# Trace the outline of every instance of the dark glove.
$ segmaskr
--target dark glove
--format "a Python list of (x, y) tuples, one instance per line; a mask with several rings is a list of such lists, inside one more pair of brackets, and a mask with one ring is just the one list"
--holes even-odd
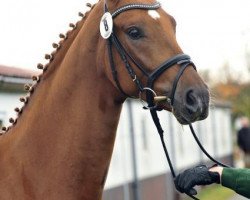
[(197, 192), (193, 187), (197, 185), (208, 185), (214, 183), (220, 183), (220, 177), (219, 173), (215, 172), (211, 172), (207, 170), (210, 170), (204, 165), (200, 165), (193, 168), (186, 170), (182, 173), (181, 173), (175, 178), (174, 182), (177, 190), (182, 193), (186, 193), (188, 194), (195, 195), (198, 193)]

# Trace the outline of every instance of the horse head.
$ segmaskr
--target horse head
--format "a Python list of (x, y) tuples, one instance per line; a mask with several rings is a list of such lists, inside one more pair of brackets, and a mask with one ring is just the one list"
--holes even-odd
[(161, 8), (159, 3), (152, 1), (141, 1), (137, 2), (126, 0), (120, 1), (108, 0), (103, 3), (104, 11), (111, 14), (103, 18), (100, 25), (101, 32), (107, 27), (107, 32), (104, 31), (108, 36), (104, 38), (100, 36), (99, 60), (103, 60), (104, 69), (108, 77), (114, 86), (119, 90), (121, 95), (126, 96), (139, 97), (148, 102), (150, 97), (145, 94), (151, 93), (155, 96), (166, 96), (169, 101), (157, 102), (157, 108), (165, 109), (172, 112), (181, 124), (187, 124), (199, 120), (205, 119), (208, 115), (209, 95), (208, 88), (197, 72), (195, 66), (187, 55), (183, 55), (183, 51), (178, 44), (176, 38), (176, 23), (175, 19)]

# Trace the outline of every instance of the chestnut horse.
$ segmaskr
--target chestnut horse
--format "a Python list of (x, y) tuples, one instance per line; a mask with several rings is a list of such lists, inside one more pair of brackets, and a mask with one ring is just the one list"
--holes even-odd
[[(19, 115), (17, 119), (10, 119), (12, 127), (5, 129), (0, 141), (0, 200), (16, 199), (21, 200), (35, 199), (62, 200), (100, 200), (109, 166), (115, 139), (116, 131), (123, 102), (128, 98), (124, 94), (138, 98), (139, 90), (136, 81), (140, 79), (140, 84), (146, 86), (148, 78), (142, 70), (135, 66), (135, 62), (131, 62), (132, 58), (148, 72), (153, 72), (157, 67), (170, 58), (183, 53), (175, 38), (175, 29), (176, 23), (173, 17), (168, 14), (158, 6), (151, 9), (150, 5), (156, 5), (153, 0), (101, 0), (86, 14), (79, 14), (84, 18), (75, 24), (70, 24), (71, 30), (65, 35), (60, 34), (61, 42), (52, 46), (57, 49), (51, 54), (44, 56), (50, 61), (45, 65), (38, 64), (38, 68), (43, 69), (43, 74), (33, 78), (36, 83), (32, 86), (25, 86), (29, 91), (28, 96), (21, 99), (25, 106), (16, 110)], [(160, 103), (162, 108), (173, 112), (180, 123), (185, 124), (198, 120), (204, 119), (207, 115), (209, 96), (207, 88), (192, 65), (189, 63), (179, 80), (174, 97), (175, 102), (171, 105), (167, 102)], [(112, 13), (127, 4), (142, 4), (149, 5), (142, 9), (135, 7), (122, 10), (113, 20), (113, 30), (130, 56), (129, 63), (135, 76), (133, 81), (124, 64), (124, 60), (115, 46), (111, 45), (112, 57), (107, 47), (107, 41), (100, 34), (99, 25), (104, 12), (104, 7)], [(179, 61), (161, 74), (155, 81), (152, 90), (158, 95), (169, 95), (176, 76), (180, 69)], [(110, 68), (111, 64), (116, 69)], [(142, 97), (145, 101), (145, 93)]]

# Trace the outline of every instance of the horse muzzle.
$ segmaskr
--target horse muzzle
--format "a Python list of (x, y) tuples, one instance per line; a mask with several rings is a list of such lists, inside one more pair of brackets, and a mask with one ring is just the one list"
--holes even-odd
[(209, 94), (208, 89), (204, 86), (205, 87), (201, 86), (198, 88), (190, 88), (185, 90), (182, 95), (178, 92), (176, 93), (175, 100), (172, 111), (173, 111), (173, 113), (177, 119), (181, 124), (189, 124), (193, 122), (205, 119), (208, 115), (209, 105)]

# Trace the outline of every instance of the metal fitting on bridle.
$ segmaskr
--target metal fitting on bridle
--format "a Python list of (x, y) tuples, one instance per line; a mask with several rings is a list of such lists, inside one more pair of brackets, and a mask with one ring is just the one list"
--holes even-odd
[[(171, 102), (171, 99), (169, 97), (165, 96), (157, 96), (156, 92), (152, 89), (148, 87), (144, 87), (141, 92), (140, 90), (139, 93), (139, 99), (141, 102), (143, 106), (143, 109), (149, 109), (149, 110), (153, 109), (157, 109), (158, 105), (158, 103), (167, 102), (170, 106)], [(149, 92), (153, 95), (153, 99), (155, 106), (151, 107), (150, 107), (147, 105), (145, 105), (145, 101), (142, 98), (143, 91), (144, 92)]]
[(147, 104), (146, 106), (145, 103), (143, 99), (142, 100), (142, 96), (143, 92), (150, 92), (154, 97), (155, 99), (157, 96), (156, 92), (152, 89), (147, 87), (145, 87), (140, 91), (139, 92), (139, 99), (141, 102), (144, 110), (145, 109), (150, 109), (148, 110), (152, 109), (156, 109), (156, 107), (155, 106), (151, 107), (150, 108)]

